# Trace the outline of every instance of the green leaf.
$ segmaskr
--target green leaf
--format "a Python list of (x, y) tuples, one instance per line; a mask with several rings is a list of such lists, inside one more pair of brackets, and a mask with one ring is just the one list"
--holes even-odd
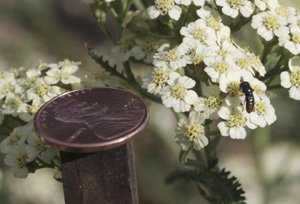
[(236, 177), (230, 176), (230, 172), (223, 169), (219, 172), (211, 171), (213, 170), (207, 169), (202, 171), (197, 169), (186, 169), (184, 170), (177, 170), (171, 174), (166, 180), (166, 183), (171, 183), (180, 179), (188, 181), (194, 181), (197, 185), (199, 191), (205, 198), (214, 203), (230, 204), (235, 203), (241, 204), (245, 203), (245, 197), (243, 196), (244, 192), (241, 186)]
[(86, 45), (85, 46), (86, 48), (88, 53), (92, 59), (94, 59), (97, 64), (101, 65), (102, 68), (106, 71), (110, 73), (110, 75), (119, 77), (120, 78), (124, 80), (126, 80), (126, 77), (122, 74), (117, 71), (117, 66), (115, 65), (112, 67), (107, 60), (105, 61), (102, 56), (99, 56), (96, 52), (96, 51)]
[(14, 128), (25, 125), (26, 123), (17, 117), (14, 117), (10, 115), (5, 115), (4, 119), (1, 125), (0, 126), (0, 135), (7, 135), (7, 136), (12, 132)]

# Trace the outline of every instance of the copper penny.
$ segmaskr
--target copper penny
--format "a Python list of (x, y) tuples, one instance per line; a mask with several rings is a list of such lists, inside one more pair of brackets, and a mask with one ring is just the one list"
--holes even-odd
[(34, 124), (37, 135), (46, 143), (60, 150), (72, 152), (83, 152), (81, 153), (95, 152), (116, 147), (122, 145), (135, 137), (138, 133), (142, 131), (147, 124), (149, 119), (149, 112), (147, 107), (143, 101), (135, 95), (125, 90), (115, 88), (99, 87), (93, 88), (86, 88), (70, 91), (54, 98), (43, 105), (36, 114), (34, 120)]

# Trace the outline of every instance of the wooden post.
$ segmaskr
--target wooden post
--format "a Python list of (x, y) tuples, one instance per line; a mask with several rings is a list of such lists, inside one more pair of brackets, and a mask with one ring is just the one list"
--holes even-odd
[(78, 204), (82, 203), (91, 204), (107, 203), (112, 204), (129, 203), (138, 204), (138, 197), (135, 171), (133, 147), (133, 141), (115, 148), (94, 153), (79, 153), (61, 152), (62, 172), (64, 192), (65, 200), (66, 204)]

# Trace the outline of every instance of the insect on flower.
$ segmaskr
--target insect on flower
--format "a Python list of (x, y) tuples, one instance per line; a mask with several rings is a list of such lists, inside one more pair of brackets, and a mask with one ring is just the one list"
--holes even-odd
[(249, 82), (245, 81), (240, 83), (240, 89), (245, 95), (246, 106), (246, 110), (249, 114), (250, 113), (253, 111), (254, 107), (254, 101), (253, 90), (250, 85)]

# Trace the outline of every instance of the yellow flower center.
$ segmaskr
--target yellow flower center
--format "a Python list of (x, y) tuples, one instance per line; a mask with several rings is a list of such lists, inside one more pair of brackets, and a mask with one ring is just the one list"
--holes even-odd
[(21, 104), (22, 100), (20, 97), (16, 97), (13, 102), (12, 105), (12, 106), (17, 107)]
[(205, 106), (211, 109), (217, 108), (220, 107), (221, 103), (222, 105), (221, 97), (219, 96), (209, 96), (209, 97), (205, 99)]
[(255, 105), (254, 110), (255, 108), (255, 112), (259, 115), (262, 115), (266, 113), (267, 111), (267, 107), (265, 103), (263, 102), (256, 102)]
[(207, 35), (206, 31), (203, 29), (199, 29), (201, 28), (197, 29), (192, 32), (192, 35), (195, 39), (200, 41), (201, 42), (202, 42), (207, 39), (208, 36)]
[(218, 55), (225, 56), (230, 52), (227, 50), (222, 49), (218, 51)]
[(34, 146), (37, 151), (42, 152), (46, 151), (47, 149), (46, 144), (41, 141), (39, 141), (34, 145), (36, 146)]
[(230, 82), (228, 85), (228, 94), (232, 97), (234, 97), (240, 94), (240, 88), (239, 90), (240, 83), (238, 82)]
[(70, 60), (66, 59), (64, 61), (60, 61), (59, 64), (61, 66), (71, 66), (72, 64), (72, 62)]
[(96, 73), (96, 78), (102, 80), (103, 81), (108, 78), (108, 74), (104, 71), (103, 71)]
[(206, 55), (200, 54), (199, 55), (195, 55), (193, 59), (193, 60), (194, 65), (201, 64), (199, 63), (203, 62), (203, 60), (205, 56)]
[(45, 84), (40, 84), (42, 85), (37, 86), (36, 93), (40, 96), (42, 96), (46, 94), (50, 91), (50, 87), (49, 86)]
[(120, 41), (120, 50), (124, 53), (125, 53), (131, 49), (134, 45), (135, 43), (133, 38), (127, 37)]
[(164, 53), (164, 61), (167, 62), (176, 61), (174, 60), (180, 59), (180, 56), (177, 51), (173, 49), (173, 50), (168, 51)]
[(47, 67), (48, 66), (44, 61), (43, 63), (40, 59), (39, 65), (37, 67), (38, 69), (42, 69)]
[(278, 18), (277, 18), (273, 16), (271, 17), (267, 17), (265, 18), (263, 23), (267, 30), (276, 30), (280, 27), (279, 26)]
[(206, 21), (206, 25), (216, 31), (220, 30), (220, 26), (219, 19), (211, 16), (207, 18)]
[(150, 38), (152, 39), (147, 39), (143, 45), (143, 50), (146, 54), (150, 54), (155, 53), (158, 49), (158, 42), (154, 39)]
[(227, 0), (228, 3), (232, 9), (238, 9), (243, 6), (245, 5), (245, 0)]
[(298, 70), (299, 71), (295, 71), (291, 73), (291, 81), (294, 87), (295, 86), (297, 88), (299, 88), (300, 86), (300, 71)]
[(6, 94), (10, 92), (13, 92), (14, 91), (14, 87), (10, 84), (4, 84), (1, 90), (1, 93), (5, 95)]
[(153, 84), (154, 82), (157, 86), (161, 85), (159, 86), (163, 87), (165, 86), (167, 81), (169, 77), (168, 78), (168, 73), (160, 70), (161, 71), (156, 71), (153, 77), (152, 82)]
[(33, 115), (39, 110), (40, 106), (32, 105), (31, 105), (28, 110), (30, 111), (28, 112), (32, 115)]
[(33, 78), (27, 78), (24, 83), (23, 85), (24, 85), (26, 89), (29, 89), (32, 84), (36, 81), (36, 77), (31, 77)]
[(22, 168), (26, 166), (27, 162), (26, 161), (27, 157), (28, 159), (27, 155), (20, 155), (16, 158), (15, 163), (17, 164), (18, 168)]
[(157, 8), (160, 12), (161, 15), (166, 15), (172, 8), (174, 4), (174, 0), (155, 0), (155, 2), (154, 2)]
[(231, 114), (229, 118), (230, 119), (226, 121), (226, 126), (230, 128), (235, 127), (240, 127), (244, 125), (245, 123), (245, 119), (242, 115), (241, 113), (237, 113), (235, 114)]
[(12, 134), (8, 142), (9, 145), (13, 145), (17, 143), (20, 139), (20, 135), (18, 135), (14, 134), (13, 136)]
[(259, 95), (263, 92), (261, 88), (257, 85), (251, 85), (251, 88), (254, 90), (252, 91)]
[(215, 67), (215, 71), (219, 73), (220, 74), (221, 74), (227, 71), (228, 69), (229, 71), (229, 65), (224, 61), (219, 61), (221, 62), (216, 62), (215, 66), (213, 67)]
[(298, 34), (294, 34), (291, 39), (293, 39), (291, 40), (297, 44), (300, 44), (300, 33), (296, 33)]
[(262, 64), (259, 57), (254, 55), (253, 55), (251, 56), (250, 56), (249, 60), (251, 61), (251, 65), (254, 67), (258, 67), (262, 66)]
[(185, 135), (188, 139), (190, 141), (192, 141), (197, 140), (200, 135), (204, 135), (204, 127), (200, 124), (195, 123), (191, 123), (191, 125), (190, 123), (188, 127), (187, 125), (187, 129)]
[(288, 15), (288, 11), (285, 7), (279, 6), (281, 7), (277, 7), (275, 10), (276, 14), (280, 15), (278, 16), (287, 17)]
[(183, 100), (186, 94), (187, 90), (187, 89), (180, 84), (176, 84), (178, 85), (174, 85), (171, 89), (171, 96), (176, 99)]
[(236, 63), (240, 68), (244, 70), (248, 70), (248, 69), (250, 65), (249, 61), (248, 60), (244, 58), (239, 58), (241, 59), (236, 59)]

